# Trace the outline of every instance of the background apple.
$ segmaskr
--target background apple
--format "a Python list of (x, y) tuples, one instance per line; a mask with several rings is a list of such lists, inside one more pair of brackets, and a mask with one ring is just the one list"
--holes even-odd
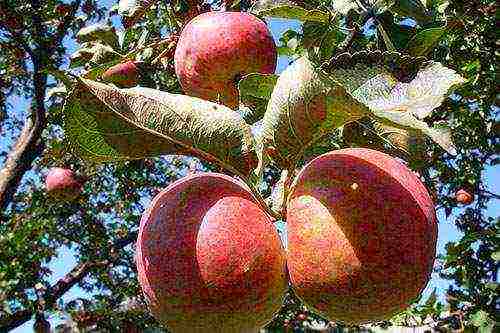
[(57, 167), (55, 167), (50, 169), (46, 177), (46, 189), (48, 194), (56, 198), (64, 200), (70, 200), (74, 199), (80, 195), (82, 188), (82, 184), (77, 180), (73, 170)]
[(285, 254), (278, 235), (268, 216), (260, 208), (250, 192), (229, 176), (211, 173), (201, 173), (185, 177), (174, 183), (156, 196), (142, 218), (137, 244), (137, 265), (140, 284), (154, 317), (175, 332), (254, 332), (273, 318), (274, 313), (279, 310), (287, 285), (285, 270)]
[(140, 75), (137, 65), (134, 61), (128, 61), (123, 63), (118, 64), (111, 67), (103, 73), (102, 77), (105, 82), (109, 82), (113, 83), (122, 88), (127, 88), (136, 86), (138, 83)]
[(216, 102), (220, 102), (233, 109), (237, 107), (239, 95), (236, 84), (237, 79), (243, 75), (256, 72), (261, 73), (274, 73), (277, 59), (276, 47), (270, 32), (264, 22), (249, 13), (239, 12), (208, 12), (199, 15), (190, 21), (185, 27), (181, 33), (174, 57), (176, 74), (183, 89), (187, 94)]
[(305, 303), (319, 311), (332, 320), (337, 320), (349, 323), (359, 323), (382, 320), (407, 307), (420, 293), (429, 279), (435, 255), (437, 227), (434, 207), (425, 187), (415, 175), (405, 166), (386, 154), (368, 149), (359, 148), (338, 150), (320, 156), (309, 162), (299, 174), (288, 204), (287, 216), (288, 230), (288, 255), (287, 262), (292, 285), (296, 293)]
[(456, 192), (455, 197), (457, 202), (464, 205), (468, 205), (472, 203), (474, 200), (474, 196), (468, 191), (464, 189), (460, 189)]

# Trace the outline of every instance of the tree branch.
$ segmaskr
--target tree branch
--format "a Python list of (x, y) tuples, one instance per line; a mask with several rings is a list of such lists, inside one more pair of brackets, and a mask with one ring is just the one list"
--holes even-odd
[(30, 320), (35, 313), (35, 309), (40, 309), (44, 310), (52, 308), (59, 298), (60, 298), (75, 285), (80, 282), (94, 269), (100, 267), (104, 267), (113, 264), (119, 257), (117, 252), (134, 242), (137, 237), (138, 233), (135, 231), (129, 233), (126, 237), (119, 239), (110, 246), (111, 258), (103, 260), (82, 262), (78, 264), (67, 274), (44, 292), (38, 301), (34, 302), (34, 306), (29, 309), (25, 309), (17, 311), (9, 315), (0, 318), (0, 332), (9, 331), (21, 325)]
[(40, 155), (44, 148), (44, 144), (41, 140), (41, 135), (46, 125), (45, 108), (43, 101), (45, 95), (45, 91), (47, 76), (41, 73), (35, 73), (35, 100), (30, 117), (26, 121), (19, 137), (13, 149), (9, 152), (3, 168), (0, 172), (0, 211), (5, 211), (10, 202), (11, 202), (25, 172), (29, 170), (34, 159)]
[[(37, 43), (36, 49), (31, 50), (21, 37), (14, 31), (10, 31), (15, 40), (21, 44), (25, 50), (29, 53), (32, 60), (34, 69), (33, 74), (33, 80), (34, 96), (31, 108), (31, 113), (29, 117), (26, 121), (19, 137), (14, 147), (9, 153), (2, 170), (0, 170), (0, 211), (4, 212), (13, 198), (25, 173), (30, 169), (33, 161), (43, 152), (45, 145), (41, 138), (42, 133), (46, 126), (46, 111), (44, 102), (46, 93), (47, 83), (47, 75), (46, 71), (50, 58), (62, 41), (79, 7), (81, 0), (78, 0), (73, 4), (71, 13), (64, 20), (58, 28), (57, 32), (48, 43), (45, 37), (46, 32), (43, 26), (41, 18), (38, 14), (33, 14), (33, 19), (35, 34), (34, 39)], [(39, 1), (32, 1), (35, 11), (39, 9), (40, 5)], [(1, 213), (0, 214), (0, 224), (2, 220)]]

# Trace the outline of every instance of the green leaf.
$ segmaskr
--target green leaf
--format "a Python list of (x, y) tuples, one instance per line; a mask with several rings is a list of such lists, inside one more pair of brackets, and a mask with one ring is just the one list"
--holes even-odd
[(384, 27), (385, 30), (390, 37), (391, 40), (396, 49), (400, 50), (404, 49), (407, 45), (409, 41), (414, 35), (416, 31), (415, 27), (396, 22), (393, 15), (390, 11), (386, 11), (386, 12), (379, 16), (379, 20)]
[(120, 89), (90, 80), (79, 79), (64, 106), (66, 135), (74, 147), (82, 157), (97, 162), (138, 159), (166, 154), (178, 154), (195, 156), (216, 163), (234, 173), (248, 175), (255, 164), (255, 150), (250, 128), (238, 114), (224, 106), (189, 96), (168, 93), (153, 89), (140, 87), (128, 89)]
[(384, 12), (392, 6), (393, 6), (396, 1), (394, 0), (366, 0), (366, 7), (364, 7), (364, 2), (359, 1), (347, 0), (331, 0), (331, 6), (334, 11), (339, 13), (343, 15), (347, 15), (350, 10), (354, 10), (358, 12), (365, 12), (371, 8), (377, 16), (378, 15)]
[(238, 86), (240, 97), (240, 107), (238, 112), (248, 124), (253, 124), (262, 118), (264, 114), (273, 89), (278, 78), (278, 75), (270, 74), (265, 74), (253, 73), (243, 77), (239, 82)]
[(251, 7), (250, 12), (258, 16), (292, 19), (304, 21), (329, 22), (329, 13), (318, 10), (308, 10), (298, 6), (288, 0), (259, 0)]
[(90, 61), (95, 64), (102, 64), (107, 62), (121, 59), (123, 56), (120, 54), (114, 51), (110, 46), (101, 44), (99, 43), (93, 43), (93, 45), (90, 51), (92, 54)]
[(486, 288), (494, 292), (497, 290), (500, 284), (496, 282), (487, 282), (485, 285)]
[(409, 82), (399, 82), (389, 69), (394, 67), (397, 60), (403, 63), (411, 62), (411, 58), (399, 58), (397, 53), (375, 53), (360, 52), (351, 56), (347, 55), (341, 55), (330, 65), (328, 71), (332, 80), (346, 88), (357, 100), (368, 107), (370, 116), (383, 123), (403, 129), (415, 130), (431, 138), (450, 154), (456, 154), (451, 138), (451, 132), (445, 124), (437, 123), (431, 127), (421, 120), (426, 117), (443, 102), (451, 88), (466, 81), (454, 71), (443, 66), (439, 63), (429, 62), (421, 66), (413, 80)]
[(315, 22), (305, 22), (302, 27), (303, 38), (302, 36), (304, 48), (309, 49), (314, 48), (314, 52), (316, 52), (315, 58), (319, 58), (319, 62), (326, 61), (332, 57), (337, 46), (345, 37), (345, 35), (339, 31), (337, 25), (340, 25), (340, 17), (337, 17), (331, 20), (335, 23), (333, 24), (327, 24)]
[(84, 66), (91, 59), (93, 55), (92, 48), (92, 44), (90, 43), (83, 43), (81, 48), (77, 50), (77, 51), (70, 55), (70, 64), (69, 68), (75, 68)]
[(425, 6), (421, 0), (397, 0), (393, 6), (391, 6), (390, 10), (400, 15), (415, 18), (418, 22), (426, 23), (432, 20), (432, 16)]
[(253, 73), (243, 77), (239, 82), (238, 86), (240, 97), (240, 107), (239, 112), (247, 123), (252, 124), (256, 122), (262, 118), (274, 87), (278, 78), (278, 75), (270, 74), (265, 74)]
[(491, 258), (496, 261), (500, 261), (500, 251), (497, 251), (491, 254)]
[(424, 56), (428, 54), (445, 34), (446, 30), (446, 26), (441, 27), (433, 28), (424, 30), (419, 32), (408, 42), (407, 49), (410, 54), (414, 56)]
[(297, 60), (282, 73), (276, 83), (264, 116), (262, 130), (258, 138), (264, 152), (268, 153), (272, 151), (272, 157), (277, 164), (284, 168), (291, 168), (302, 155), (304, 148), (318, 140), (326, 134), (348, 122), (362, 117), (366, 108), (350, 96), (341, 85), (329, 85), (320, 72), (316, 70), (311, 62), (307, 57), (303, 56)]
[(373, 126), (379, 136), (383, 138), (388, 143), (392, 146), (404, 152), (406, 155), (405, 157), (413, 158), (413, 161), (417, 160), (422, 157), (421, 154), (423, 150), (422, 147), (423, 142), (422, 141), (423, 137), (419, 134), (421, 133), (411, 130), (406, 130), (392, 126), (386, 125), (380, 122), (374, 121)]
[(378, 25), (377, 28), (378, 33), (381, 35), (384, 42), (385, 46), (388, 51), (396, 51), (396, 49), (391, 39), (385, 30), (383, 26), (384, 25)]
[(491, 325), (492, 321), (489, 317), (488, 313), (486, 311), (482, 310), (478, 310), (470, 316), (470, 320), (473, 325), (477, 327), (486, 327), (490, 325)]
[(78, 42), (89, 42), (93, 41), (110, 46), (114, 49), (119, 49), (118, 39), (118, 35), (116, 33), (115, 28), (109, 25), (101, 24), (95, 24), (83, 28), (76, 34), (76, 38)]
[(259, 98), (266, 99), (270, 99), (273, 89), (277, 81), (279, 76), (274, 74), (266, 74), (252, 73), (243, 77), (239, 82), (238, 87), (240, 92), (240, 96), (244, 97), (248, 95)]

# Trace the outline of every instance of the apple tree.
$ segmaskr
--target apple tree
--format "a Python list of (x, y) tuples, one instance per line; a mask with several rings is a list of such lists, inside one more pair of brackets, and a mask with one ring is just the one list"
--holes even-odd
[[(161, 327), (176, 332), (249, 332), (265, 326), (269, 331), (301, 330), (314, 324), (333, 327), (424, 326), (440, 329), (492, 330), (498, 318), (499, 223), (487, 210), (500, 196), (487, 186), (486, 172), (498, 164), (498, 111), (495, 81), (495, 3), (491, 1), (374, 1), (275, 0), (206, 2), (195, 0), (157, 1), (36, 1), (0, 3), (0, 162), (0, 331), (9, 331), (35, 318), (34, 331), (50, 332), (49, 314), (67, 316), (66, 327), (130, 332)], [(460, 234), (436, 259), (437, 211), (453, 217)], [(426, 300), (419, 299), (432, 271), (451, 281), (444, 305), (433, 292)], [(55, 281), (50, 267), (62, 249), (73, 252), (77, 264)], [(300, 21), (300, 29), (288, 29), (274, 40), (268, 24), (277, 18)], [(272, 223), (279, 221), (286, 227), (288, 242), (285, 250)], [(75, 285), (86, 291), (85, 297), (66, 298)], [(276, 74), (277, 56), (286, 57), (289, 65)]]

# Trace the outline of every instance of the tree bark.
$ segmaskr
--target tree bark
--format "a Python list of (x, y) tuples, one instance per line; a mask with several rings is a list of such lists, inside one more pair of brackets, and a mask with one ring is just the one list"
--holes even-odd
[[(11, 202), (25, 172), (29, 170), (34, 159), (42, 153), (44, 148), (44, 144), (41, 139), (42, 133), (46, 126), (46, 112), (44, 102), (46, 92), (47, 80), (47, 74), (42, 73), (43, 65), (38, 57), (33, 58), (34, 68), (34, 72), (33, 76), (34, 82), (34, 98), (32, 104), (30, 117), (25, 122), (22, 132), (15, 145), (8, 155), (4, 166), (0, 173), (0, 212), (5, 211), (10, 202)], [(42, 51), (37, 54), (42, 58)]]

